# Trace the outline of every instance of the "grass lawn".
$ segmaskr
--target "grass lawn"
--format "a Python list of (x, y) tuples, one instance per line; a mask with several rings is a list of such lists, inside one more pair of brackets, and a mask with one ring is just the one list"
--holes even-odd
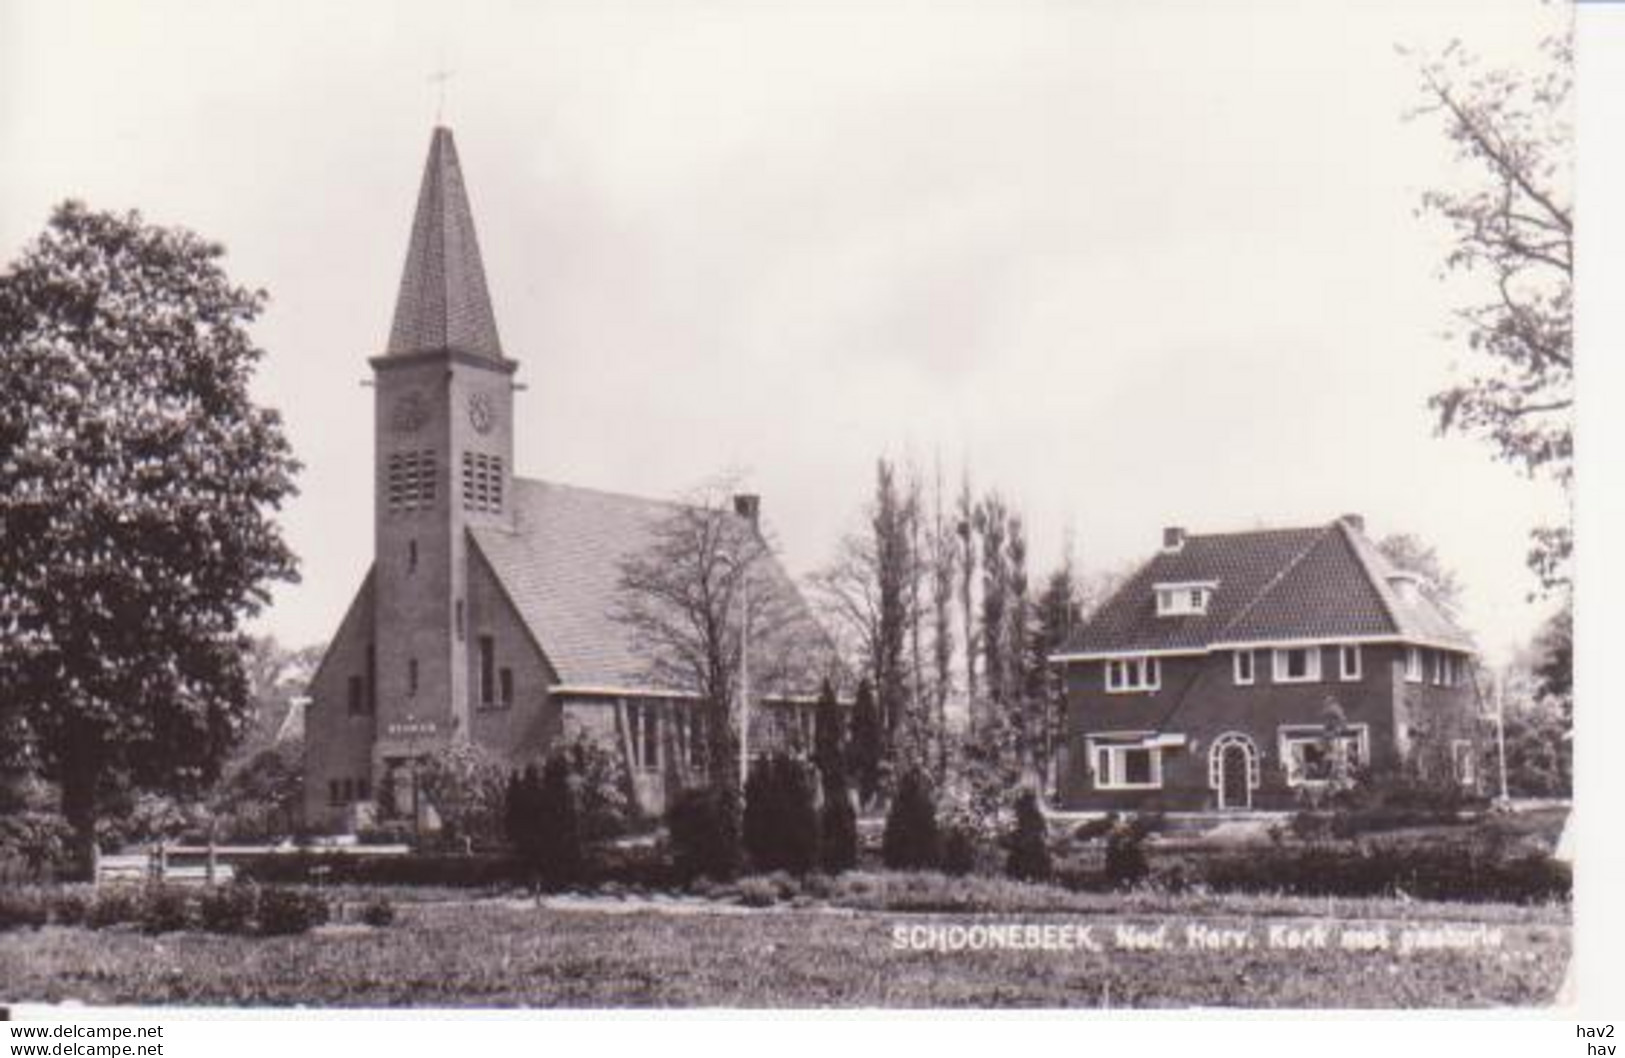
[[(390, 929), (332, 926), (309, 936), (262, 939), (183, 933), (152, 937), (131, 931), (53, 927), (0, 934), (0, 994), (12, 1001), (82, 1001), (90, 1004), (567, 1007), (644, 1006), (929, 1007), (936, 1006), (1153, 1007), (1186, 1006), (1411, 1008), (1545, 1005), (1559, 986), (1572, 948), (1568, 908), (1404, 904), (1393, 901), (1215, 901), (1165, 897), (1155, 902), (1058, 914), (924, 915), (822, 908), (764, 910), (694, 906), (680, 913), (631, 905), (620, 911), (532, 907), (522, 901), (487, 899), (406, 904)], [(894, 948), (895, 926), (983, 926), (992, 923), (1088, 925), (1103, 951), (919, 951)], [(1345, 929), (1383, 926), (1396, 948), (1403, 932), (1452, 925), (1464, 929), (1479, 923), (1499, 932), (1500, 943), (1473, 950), (1344, 952), (1335, 946)], [(1270, 927), (1304, 927), (1330, 925), (1333, 948), (1304, 950), (1270, 947)], [(1184, 932), (1191, 925), (1241, 930), (1253, 947), (1226, 952), (1187, 947)], [(1165, 925), (1167, 949), (1137, 952), (1113, 946), (1117, 927)]]

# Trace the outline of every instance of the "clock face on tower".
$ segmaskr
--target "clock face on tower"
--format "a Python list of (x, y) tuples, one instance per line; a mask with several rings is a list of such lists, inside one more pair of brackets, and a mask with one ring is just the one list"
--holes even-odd
[(482, 434), (489, 433), (496, 421), (496, 411), (495, 404), (490, 394), (482, 392), (471, 393), (468, 399), (468, 411), (470, 423), (476, 431)]
[(429, 417), (429, 406), (422, 394), (416, 391), (411, 391), (402, 396), (394, 405), (391, 417), (391, 426), (397, 433), (413, 433), (422, 427)]

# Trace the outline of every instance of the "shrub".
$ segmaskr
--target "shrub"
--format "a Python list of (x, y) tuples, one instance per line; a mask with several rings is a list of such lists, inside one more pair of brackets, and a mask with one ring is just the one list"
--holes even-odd
[(258, 906), (258, 924), (260, 934), (268, 936), (300, 934), (326, 923), (329, 918), (329, 908), (324, 898), (319, 894), (308, 890), (269, 888), (261, 893)]
[(1137, 820), (1119, 821), (1107, 835), (1105, 857), (1105, 875), (1108, 884), (1115, 888), (1128, 888), (1139, 884), (1145, 880), (1149, 873), (1149, 866), (1143, 847), (1147, 832)]
[(942, 870), (951, 876), (962, 877), (973, 873), (979, 865), (980, 853), (975, 833), (964, 826), (952, 825), (943, 832), (942, 845)]
[(534, 838), (526, 847), (532, 857), (529, 866), (534, 877), (549, 890), (561, 889), (577, 881), (582, 875), (583, 852), (577, 796), (573, 785), (569, 763), (563, 757), (553, 756), (545, 763), (535, 798), (535, 816), (528, 824), (534, 831)]
[(181, 931), (188, 928), (192, 920), (191, 899), (185, 891), (173, 886), (153, 885), (143, 891), (140, 902), (139, 922), (143, 933), (154, 934)]
[(719, 881), (731, 879), (738, 873), (741, 854), (736, 797), (730, 792), (719, 792), (705, 787), (679, 792), (666, 813), (675, 869), (685, 883), (701, 876)]
[(1252, 850), (1248, 854), (1212, 858), (1205, 866), (1202, 880), (1214, 891), (1268, 892), (1310, 896), (1387, 896), (1401, 894), (1420, 899), (1471, 902), (1535, 903), (1569, 899), (1573, 888), (1570, 866), (1539, 852), (1506, 857), (1485, 841), (1430, 841), (1425, 844), (1325, 843)]
[(1073, 840), (1081, 842), (1089, 842), (1107, 837), (1117, 825), (1119, 821), (1117, 813), (1113, 812), (1101, 817), (1087, 821), (1079, 825), (1073, 832)]
[(75, 926), (83, 924), (89, 911), (91, 901), (80, 891), (66, 890), (57, 893), (51, 903), (51, 917), (58, 925)]
[(112, 886), (99, 890), (88, 911), (85, 921), (92, 929), (102, 929), (116, 925), (138, 921), (141, 913), (141, 906), (137, 893), (125, 886)]
[(767, 871), (786, 871), (799, 875), (808, 873), (818, 865), (819, 826), (810, 771), (804, 764), (783, 754), (775, 753), (760, 761), (747, 782), (743, 822), (743, 836), (745, 848), (755, 869)]
[(329, 884), (431, 886), (458, 888), (486, 888), (512, 884), (527, 876), (521, 860), (505, 855), (440, 853), (373, 856), (354, 856), (341, 851), (303, 852), (265, 856), (239, 866), (237, 879), (260, 884), (307, 884), (318, 881)]
[(230, 885), (214, 888), (204, 893), (199, 902), (199, 921), (206, 931), (218, 933), (247, 933), (257, 911), (258, 895), (254, 885), (235, 882)]
[(38, 891), (23, 889), (0, 889), (0, 932), (25, 928), (39, 928), (47, 923), (49, 916), (49, 905)]
[(858, 841), (857, 820), (850, 790), (841, 776), (837, 775), (826, 782), (820, 820), (820, 857), (823, 870), (831, 874), (837, 874), (855, 868), (858, 857)]
[(384, 928), (393, 924), (397, 916), (396, 908), (388, 897), (380, 894), (374, 897), (363, 906), (360, 915), (361, 920), (364, 924), (376, 928)]
[(932, 869), (938, 866), (941, 856), (940, 841), (934, 804), (925, 775), (919, 769), (910, 769), (902, 777), (886, 819), (882, 848), (883, 861), (887, 867), (896, 870)]
[(1006, 864), (1006, 874), (1015, 879), (1027, 881), (1045, 881), (1051, 877), (1053, 866), (1048, 846), (1046, 822), (1040, 809), (1036, 793), (1028, 789), (1018, 797), (1015, 808), (1015, 827), (1010, 839), (1009, 855)]

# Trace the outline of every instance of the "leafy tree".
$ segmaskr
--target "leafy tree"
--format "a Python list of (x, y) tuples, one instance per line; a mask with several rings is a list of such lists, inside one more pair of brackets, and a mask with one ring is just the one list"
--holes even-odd
[(883, 837), (883, 861), (888, 868), (896, 870), (930, 870), (940, 866), (941, 845), (936, 816), (936, 808), (927, 776), (920, 769), (910, 769), (903, 774), (886, 819)]
[(555, 752), (567, 762), (578, 800), (580, 830), (584, 842), (589, 844), (617, 837), (629, 831), (637, 820), (638, 812), (631, 788), (631, 777), (624, 757), (584, 732)]
[(229, 774), (215, 790), (211, 807), (225, 839), (263, 841), (289, 836), (299, 829), (303, 811), (303, 739), (283, 741), (260, 751)]
[(502, 829), (504, 810), (503, 797), (507, 772), (503, 762), (489, 751), (472, 742), (458, 741), (423, 756), (416, 764), (414, 774), (423, 803), (433, 808), (441, 823), (443, 840), (467, 845), (494, 840)]
[(880, 791), (884, 753), (884, 735), (881, 720), (870, 683), (865, 679), (858, 683), (852, 712), (849, 756), (861, 802), (871, 803)]
[[(1423, 196), (1423, 209), (1446, 222), (1454, 241), (1444, 268), (1479, 281), (1485, 296), (1457, 311), (1472, 365), (1430, 400), (1441, 429), (1485, 438), (1499, 459), (1569, 487), (1572, 480), (1573, 341), (1572, 322), (1573, 247), (1572, 158), (1573, 11), (1571, 5), (1556, 5), (1560, 22), (1542, 42), (1544, 65), (1532, 70), (1488, 69), (1458, 44), (1421, 62), (1422, 103), (1414, 113), (1439, 119), (1469, 180), (1460, 186), (1433, 190)], [(1572, 541), (1568, 525), (1543, 527), (1535, 532), (1529, 560), (1547, 590), (1566, 584)]]
[(1044, 881), (1051, 876), (1053, 866), (1048, 846), (1047, 827), (1035, 791), (1024, 789), (1015, 802), (1015, 828), (1010, 838), (1006, 872), (1012, 878), (1028, 881)]
[(210, 784), (244, 731), (249, 709), (243, 622), (267, 603), (271, 582), (295, 579), (295, 562), (272, 515), (293, 492), (294, 461), (275, 412), (255, 406), (248, 385), (261, 355), (247, 331), (264, 305), (264, 294), (233, 285), (218, 264), (224, 250), (189, 232), (146, 225), (137, 214), (97, 213), (71, 201), (55, 210), (46, 230), (0, 278), (0, 540), (0, 712), (0, 724), (23, 740), (33, 765), (59, 785), (81, 873), (95, 870), (95, 829), (105, 795), (114, 785), (195, 794)]
[(1534, 646), (1536, 657), (1533, 670), (1540, 693), (1560, 704), (1563, 713), (1567, 718), (1572, 708), (1573, 680), (1573, 620), (1572, 599), (1566, 599), (1562, 608), (1546, 621), (1536, 636)]

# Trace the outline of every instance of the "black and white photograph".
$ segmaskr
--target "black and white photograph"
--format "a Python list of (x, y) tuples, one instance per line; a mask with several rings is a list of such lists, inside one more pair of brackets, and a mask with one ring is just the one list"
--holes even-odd
[(0, 1), (0, 1010), (39, 1020), (123, 1008), (170, 1013), (555, 1010), (1564, 1011), (1613, 987), (1573, 973), (1586, 871), (1574, 823), (1577, 717), (1611, 708), (1606, 685), (1575, 695), (1576, 542), (1576, 158), (1609, 133), (1575, 118), (1586, 6), (1536, 0), (877, 3)]

